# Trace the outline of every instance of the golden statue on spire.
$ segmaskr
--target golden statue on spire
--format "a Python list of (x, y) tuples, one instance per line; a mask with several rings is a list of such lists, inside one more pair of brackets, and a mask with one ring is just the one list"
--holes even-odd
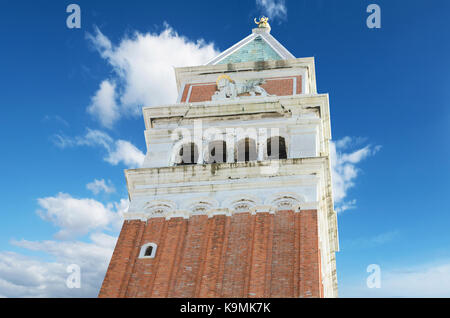
[(258, 26), (258, 28), (266, 28), (270, 29), (270, 26), (268, 22), (269, 18), (267, 17), (262, 16), (259, 20), (258, 22), (256, 18), (254, 18), (255, 25), (256, 23)]

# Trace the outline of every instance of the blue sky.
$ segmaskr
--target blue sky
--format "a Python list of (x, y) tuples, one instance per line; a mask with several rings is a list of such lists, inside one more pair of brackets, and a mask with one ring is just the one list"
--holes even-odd
[[(332, 134), (336, 150), (335, 171), (341, 180), (336, 208), (341, 211), (338, 216), (341, 251), (336, 255), (340, 296), (348, 297), (450, 296), (450, 218), (448, 205), (444, 202), (450, 190), (449, 149), (450, 50), (448, 18), (449, 1), (354, 0), (342, 1), (325, 0), (265, 1), (279, 6), (265, 7), (256, 1), (91, 1), (3, 1), (0, 13), (1, 51), (0, 103), (4, 114), (0, 118), (0, 141), (3, 151), (0, 159), (3, 169), (0, 185), (3, 206), (0, 236), (0, 296), (96, 296), (120, 227), (120, 213), (125, 208), (127, 195), (123, 169), (138, 166), (145, 151), (141, 106), (174, 102), (173, 66), (200, 64), (250, 34), (254, 17), (263, 14), (271, 16), (272, 35), (297, 57), (315, 57), (318, 92), (330, 94)], [(69, 289), (65, 287), (66, 265), (79, 262), (82, 269), (82, 289)], [(65, 7), (72, 2), (80, 4), (82, 17), (81, 29), (67, 29)], [(366, 7), (375, 2), (381, 7), (381, 29), (368, 29)], [(366, 288), (367, 268), (372, 263), (381, 267), (381, 289)], [(148, 82), (150, 95), (137, 84)]]

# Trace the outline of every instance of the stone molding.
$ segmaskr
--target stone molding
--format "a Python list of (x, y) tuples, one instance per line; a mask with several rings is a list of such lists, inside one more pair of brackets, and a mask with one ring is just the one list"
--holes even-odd
[(269, 213), (273, 214), (278, 211), (287, 210), (292, 210), (299, 213), (305, 206), (309, 210), (315, 205), (311, 204), (305, 204), (305, 200), (299, 195), (287, 192), (282, 192), (272, 196), (262, 204), (261, 200), (252, 195), (238, 195), (229, 197), (220, 204), (217, 200), (211, 198), (203, 197), (192, 199), (186, 204), (187, 208), (180, 208), (175, 202), (167, 200), (152, 200), (144, 204), (142, 208), (131, 206), (129, 211), (124, 214), (125, 220), (140, 220), (144, 221), (151, 218), (161, 218), (169, 219), (179, 217), (187, 219), (195, 215), (206, 215), (210, 217), (217, 215), (225, 215), (229, 216), (239, 213), (249, 213), (253, 214), (260, 213)]

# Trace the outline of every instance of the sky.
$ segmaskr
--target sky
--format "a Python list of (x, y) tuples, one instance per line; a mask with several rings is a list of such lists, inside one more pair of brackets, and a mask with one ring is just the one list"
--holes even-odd
[[(450, 213), (446, 199), (450, 190), (449, 151), (450, 49), (448, 17), (450, 3), (445, 0), (422, 1), (386, 0), (337, 0), (159, 1), (49, 1), (3, 1), (0, 13), (1, 51), (0, 105), (3, 112), (0, 121), (2, 219), (0, 226), (0, 297), (96, 297), (108, 265), (128, 202), (123, 169), (140, 167), (146, 152), (141, 107), (175, 103), (176, 95), (173, 67), (201, 65), (249, 34), (254, 26), (253, 17), (268, 15), (272, 28), (271, 34), (295, 56), (315, 58), (318, 93), (329, 93), (333, 142), (331, 146), (335, 205), (338, 216), (340, 250), (336, 256), (339, 297), (450, 297)], [(81, 29), (68, 29), (66, 8), (72, 2), (81, 7)], [(369, 29), (366, 24), (368, 4), (377, 3), (381, 11), (381, 28)], [(81, 288), (67, 288), (69, 264), (77, 264), (81, 271)], [(376, 264), (380, 274), (379, 288), (369, 288), (370, 264)]]

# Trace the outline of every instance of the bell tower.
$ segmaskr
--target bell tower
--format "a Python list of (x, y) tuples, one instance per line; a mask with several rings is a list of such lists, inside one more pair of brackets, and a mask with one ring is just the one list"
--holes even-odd
[(337, 297), (335, 253), (338, 249), (337, 218), (333, 206), (329, 143), (331, 138), (328, 94), (317, 94), (314, 58), (296, 58), (271, 35), (267, 18), (261, 18), (251, 34), (203, 66), (175, 68), (179, 97), (175, 104), (156, 107), (144, 107), (145, 137), (148, 151), (142, 168), (125, 171), (130, 201), (130, 206), (98, 297)]

